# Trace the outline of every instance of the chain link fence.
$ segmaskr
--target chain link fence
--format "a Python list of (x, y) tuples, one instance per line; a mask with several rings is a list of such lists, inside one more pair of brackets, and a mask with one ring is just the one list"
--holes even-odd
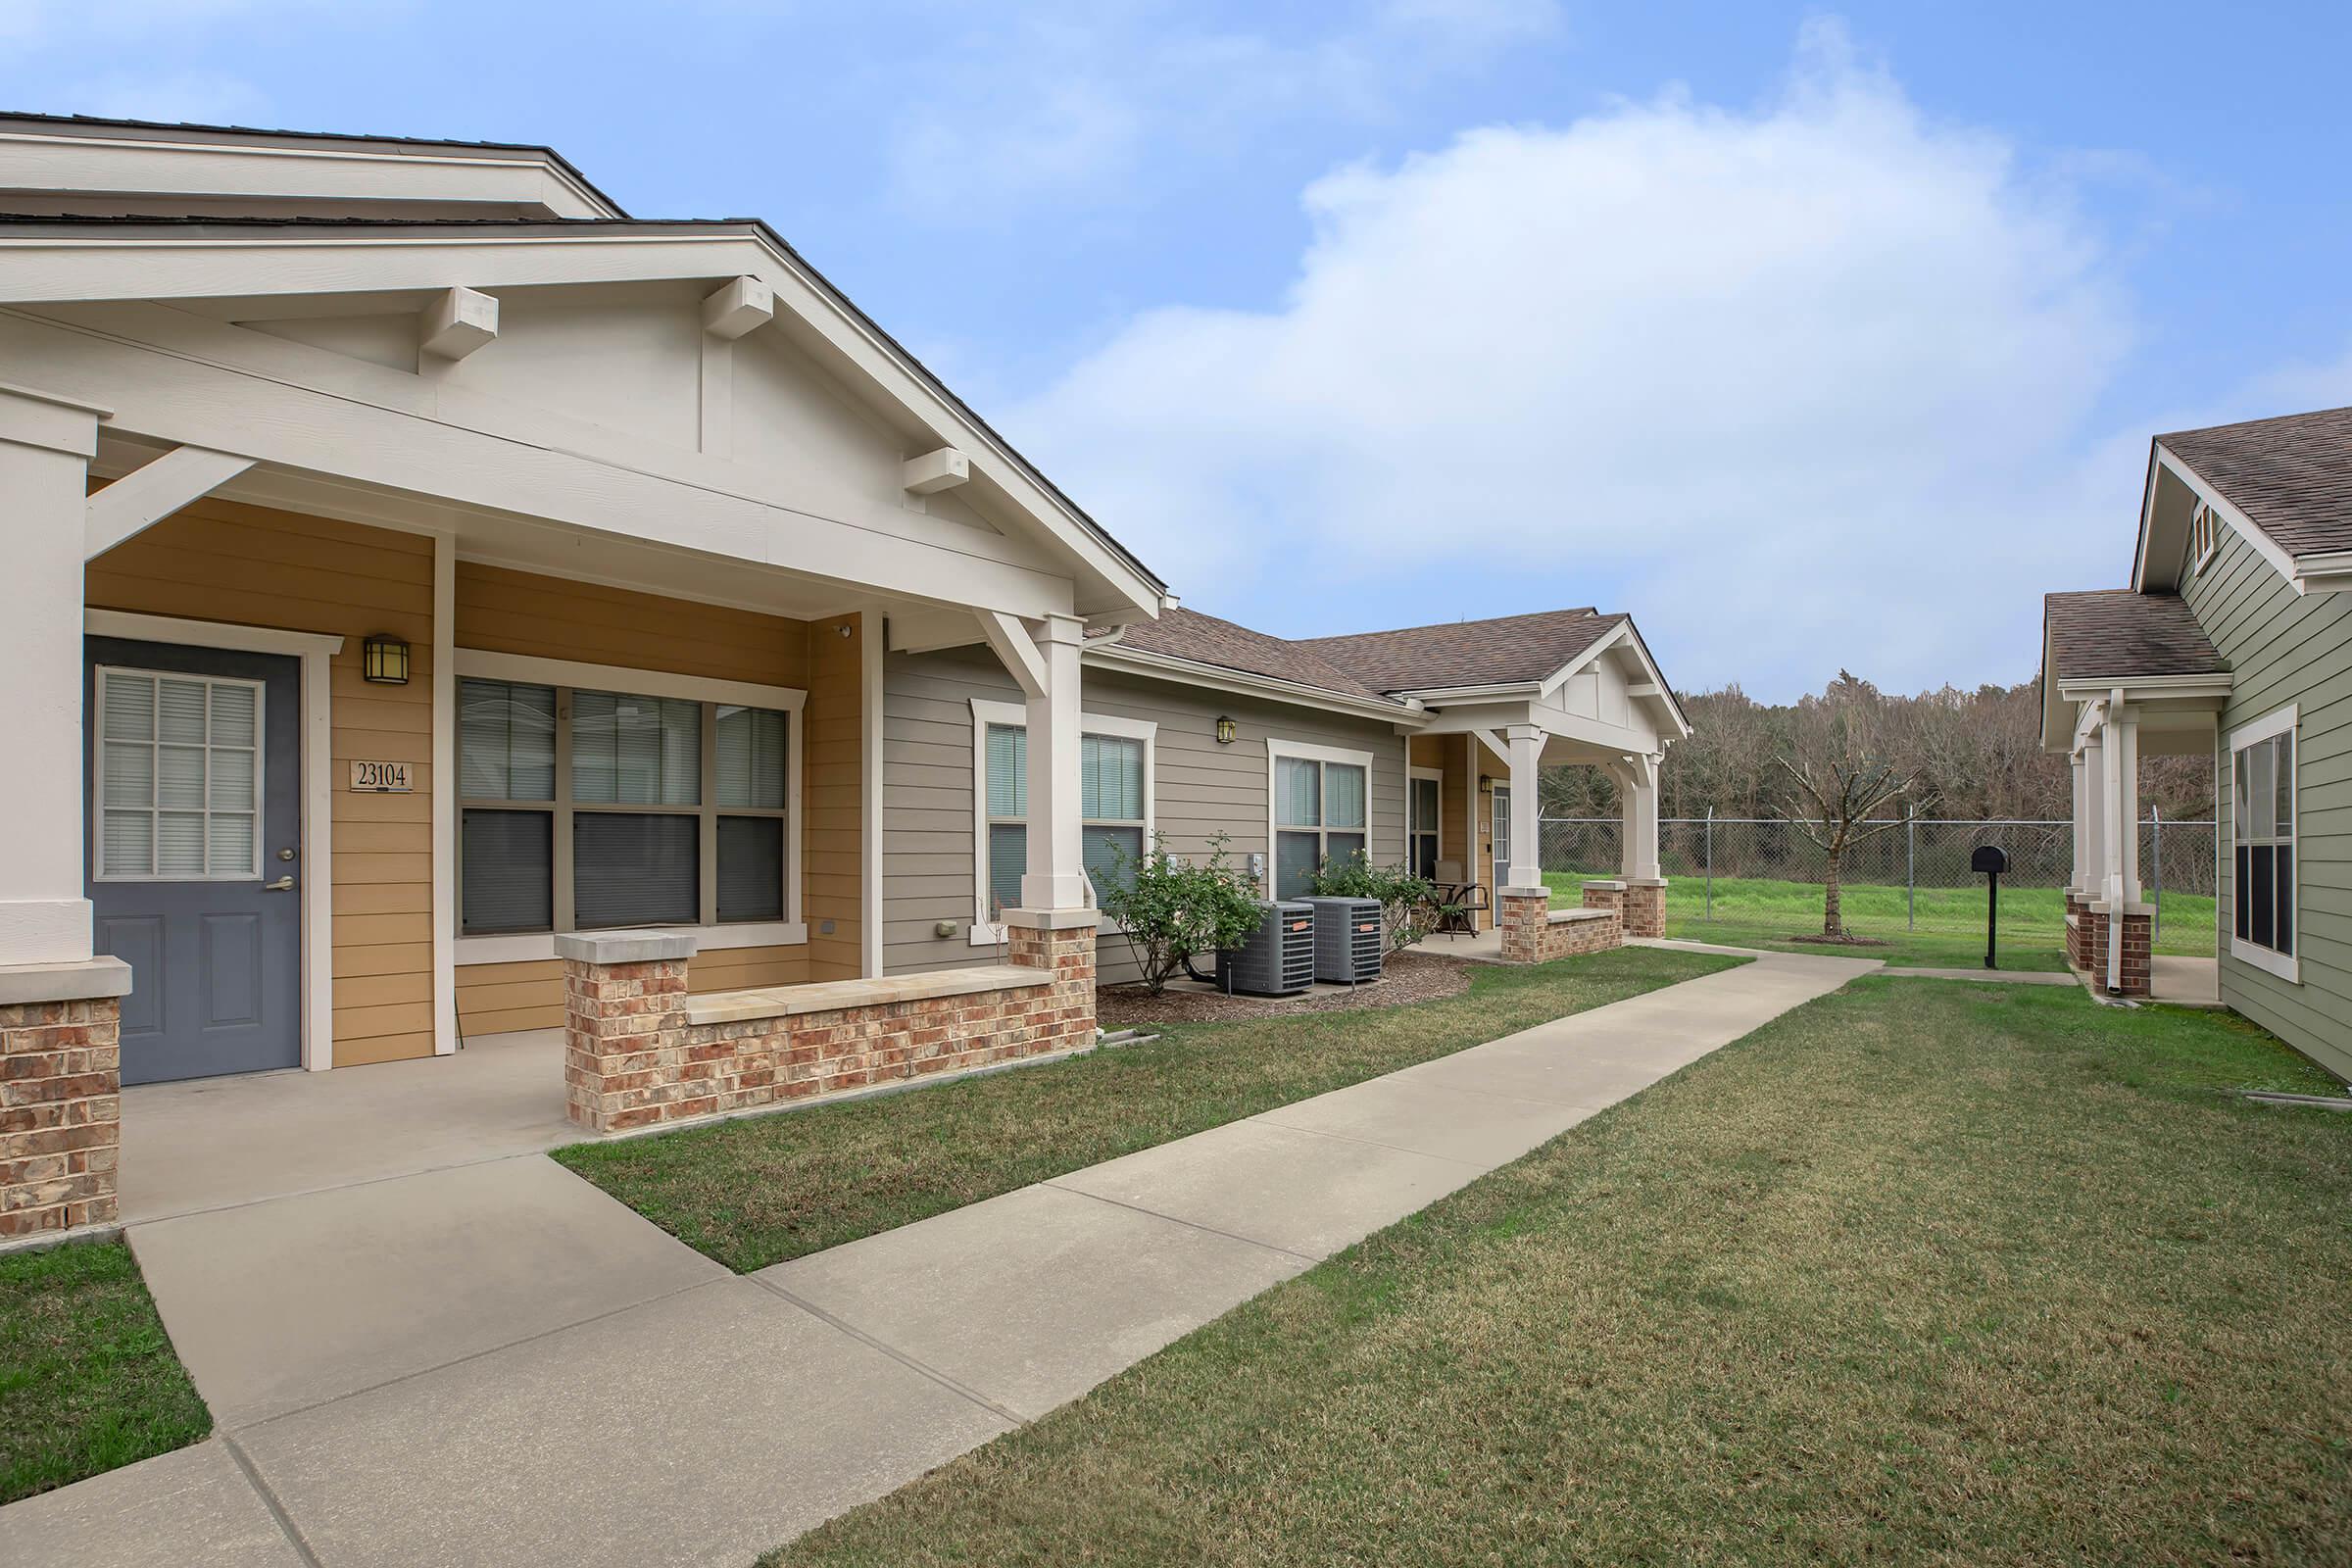
[[(2064, 820), (1967, 820), (1917, 818), (1901, 821), (1849, 848), (1843, 858), (1841, 883), (1922, 889), (1982, 886), (1983, 877), (1970, 869), (1971, 855), (1980, 845), (1997, 844), (2009, 857), (2004, 886), (2054, 889), (2068, 885), (2073, 869), (2072, 822)], [(1826, 856), (1797, 824), (1788, 820), (1708, 816), (1660, 820), (1661, 873), (1669, 878), (1756, 879), (1819, 884), (1825, 879)], [(2173, 821), (2154, 814), (2140, 825), (2140, 873), (2151, 897), (2170, 892), (2208, 896), (2216, 893), (2216, 823), (2211, 820)], [(1542, 866), (1551, 870), (1612, 876), (1621, 865), (1621, 823), (1615, 818), (1545, 817), (1542, 821)]]

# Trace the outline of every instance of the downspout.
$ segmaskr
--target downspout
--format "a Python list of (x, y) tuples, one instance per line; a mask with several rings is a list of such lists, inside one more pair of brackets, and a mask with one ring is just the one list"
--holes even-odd
[(2113, 786), (2107, 793), (2107, 835), (2102, 847), (2105, 862), (2118, 868), (2111, 895), (2103, 867), (2102, 890), (2109, 905), (2105, 927), (2107, 991), (2110, 996), (2121, 993), (2122, 897), (2123, 833), (2137, 834), (2136, 812), (2132, 812), (2134, 820), (2123, 822), (2122, 758), (2120, 728), (2115, 719), (2123, 705), (2124, 693), (2119, 689), (2114, 692), (2102, 719), (2102, 787)]

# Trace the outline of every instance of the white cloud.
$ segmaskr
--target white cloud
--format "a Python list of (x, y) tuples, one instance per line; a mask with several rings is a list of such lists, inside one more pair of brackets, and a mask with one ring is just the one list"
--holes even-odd
[[(1554, 127), (1485, 127), (1396, 166), (1343, 169), (1305, 192), (1316, 233), (1286, 301), (1264, 314), (1167, 307), (1142, 315), (1005, 423), (1077, 496), (1200, 605), (1293, 632), (1609, 600), (1634, 611), (1678, 682), (1789, 693), (1848, 664), (1890, 686), (1990, 675), (2031, 663), (2039, 591), (2102, 569), (2130, 548), (2083, 424), (2129, 343), (2128, 311), (2096, 234), (1996, 136), (1930, 122), (1884, 72), (1855, 63), (1839, 29), (1810, 25), (1786, 88), (1760, 110), (1734, 112), (1671, 93)], [(1479, 597), (1421, 603), (1414, 584), (1475, 576)]]

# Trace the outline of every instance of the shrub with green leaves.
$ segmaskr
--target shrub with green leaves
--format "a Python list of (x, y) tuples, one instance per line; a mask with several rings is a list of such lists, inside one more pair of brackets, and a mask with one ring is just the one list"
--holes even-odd
[(1319, 896), (1376, 899), (1381, 904), (1388, 953), (1397, 953), (1418, 943), (1431, 933), (1438, 907), (1437, 887), (1401, 863), (1375, 867), (1360, 849), (1344, 859), (1326, 860), (1312, 879), (1311, 891)]
[(1157, 996), (1191, 957), (1241, 945), (1262, 918), (1256, 885), (1245, 870), (1227, 861), (1223, 834), (1210, 839), (1211, 855), (1201, 864), (1170, 855), (1163, 835), (1155, 835), (1152, 849), (1137, 859), (1114, 848), (1116, 862), (1101, 893), (1101, 908), (1116, 923), (1135, 954), (1147, 991)]

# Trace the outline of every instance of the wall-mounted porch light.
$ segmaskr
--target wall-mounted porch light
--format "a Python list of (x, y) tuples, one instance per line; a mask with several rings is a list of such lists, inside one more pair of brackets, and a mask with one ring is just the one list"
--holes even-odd
[(1219, 716), (1215, 722), (1215, 740), (1221, 745), (1234, 743), (1238, 735), (1238, 723), (1230, 716)]
[(387, 634), (374, 634), (365, 638), (363, 645), (363, 671), (365, 680), (371, 683), (405, 685), (409, 679), (410, 647), (406, 641)]
[(1478, 778), (1477, 785), (1479, 793), (1483, 795), (1492, 795), (1495, 781), (1490, 776), (1482, 773)]

